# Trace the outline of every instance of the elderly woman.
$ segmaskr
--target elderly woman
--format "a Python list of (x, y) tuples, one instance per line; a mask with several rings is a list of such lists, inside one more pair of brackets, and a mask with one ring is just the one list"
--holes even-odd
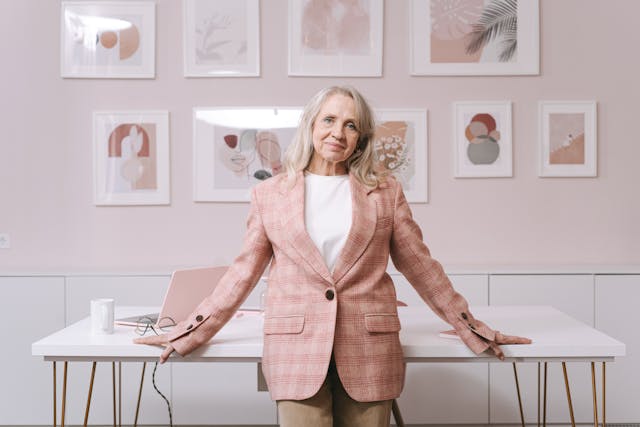
[(137, 339), (139, 343), (166, 345), (160, 359), (163, 363), (174, 351), (184, 356), (211, 339), (233, 315), (269, 265), (267, 297), (264, 324), (263, 372), (272, 398), (277, 401), (281, 426), (389, 426), (392, 400), (400, 395), (404, 383), (405, 367), (399, 336), (400, 329), (394, 284), (386, 272), (389, 257), (436, 314), (453, 326), (464, 343), (477, 354), (489, 350), (502, 359), (498, 344), (529, 343), (526, 338), (504, 336), (474, 318), (464, 298), (455, 291), (439, 263), (431, 257), (398, 182), (391, 177), (380, 175), (374, 167), (372, 139), (374, 128), (372, 111), (360, 93), (349, 87), (332, 87), (320, 90), (305, 107), (294, 141), (286, 153), (285, 172), (253, 188), (244, 247), (212, 294), (187, 318), (166, 335)]

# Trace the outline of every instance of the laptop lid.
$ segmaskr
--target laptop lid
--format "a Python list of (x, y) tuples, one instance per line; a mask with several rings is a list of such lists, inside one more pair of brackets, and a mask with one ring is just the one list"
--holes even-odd
[(204, 298), (210, 295), (229, 267), (202, 267), (198, 268), (175, 270), (172, 274), (169, 285), (165, 293), (162, 305), (159, 313), (153, 313), (117, 319), (115, 323), (120, 325), (137, 326), (144, 324), (153, 324), (161, 326), (180, 322), (188, 317)]

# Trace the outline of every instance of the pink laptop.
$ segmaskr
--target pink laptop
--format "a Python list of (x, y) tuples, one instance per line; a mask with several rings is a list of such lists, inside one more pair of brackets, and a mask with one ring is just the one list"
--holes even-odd
[(229, 267), (205, 267), (201, 268), (174, 270), (159, 313), (151, 313), (114, 320), (116, 324), (123, 325), (138, 326), (145, 323), (163, 326), (168, 325), (167, 319), (171, 319), (177, 323), (187, 318), (204, 298), (209, 296), (221, 278), (227, 271)]

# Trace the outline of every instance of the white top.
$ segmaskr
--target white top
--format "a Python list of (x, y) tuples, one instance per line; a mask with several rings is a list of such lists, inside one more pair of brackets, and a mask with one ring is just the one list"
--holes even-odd
[(345, 243), (352, 223), (352, 205), (349, 175), (324, 176), (305, 173), (305, 224), (308, 233), (323, 257), (330, 272), (332, 272), (339, 254)]

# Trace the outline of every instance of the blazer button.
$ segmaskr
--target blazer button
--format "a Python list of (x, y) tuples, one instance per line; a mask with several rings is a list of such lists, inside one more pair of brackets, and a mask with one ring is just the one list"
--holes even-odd
[(468, 320), (468, 318), (467, 314), (463, 312), (462, 314), (461, 312), (461, 315), (464, 320)]
[(193, 325), (191, 324), (187, 326), (186, 329), (189, 330), (193, 328)]
[(330, 301), (334, 299), (335, 293), (332, 289), (330, 289), (325, 292), (325, 297)]
[(201, 322), (203, 320), (203, 316), (201, 315), (197, 315), (196, 317), (196, 321), (199, 322)]

